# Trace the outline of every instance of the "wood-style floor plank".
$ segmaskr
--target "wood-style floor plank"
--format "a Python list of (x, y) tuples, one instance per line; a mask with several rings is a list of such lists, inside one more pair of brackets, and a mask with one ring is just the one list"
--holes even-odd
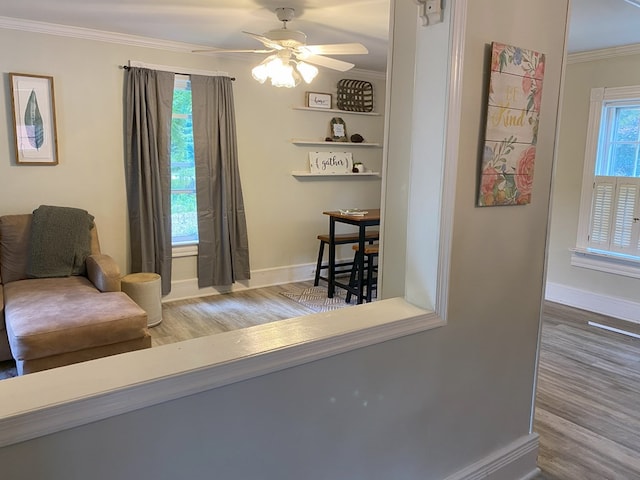
[(279, 285), (227, 294), (209, 296), (163, 303), (162, 311), (163, 321), (158, 325), (150, 329), (152, 337), (152, 346), (162, 345), (247, 327), (314, 313), (311, 309), (284, 297), (281, 292), (300, 290), (313, 286), (313, 282), (307, 281), (290, 284)]
[[(561, 480), (631, 480), (640, 478), (640, 340), (588, 325), (589, 320), (607, 324), (609, 320), (599, 315), (548, 302), (545, 306), (535, 409), (534, 430), (540, 434), (539, 465), (546, 477)], [(624, 322), (616, 321), (618, 326), (625, 327)]]

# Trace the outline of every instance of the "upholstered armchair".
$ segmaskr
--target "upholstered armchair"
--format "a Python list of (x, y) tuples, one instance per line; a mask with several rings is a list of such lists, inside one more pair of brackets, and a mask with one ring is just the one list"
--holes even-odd
[(36, 278), (30, 273), (34, 256), (30, 251), (33, 214), (0, 216), (0, 359), (15, 358), (19, 375), (152, 346), (151, 345), (146, 312), (120, 290), (120, 271), (116, 262), (109, 256), (101, 253), (95, 224), (90, 230), (89, 253), (79, 264), (78, 271), (68, 275), (58, 274)]

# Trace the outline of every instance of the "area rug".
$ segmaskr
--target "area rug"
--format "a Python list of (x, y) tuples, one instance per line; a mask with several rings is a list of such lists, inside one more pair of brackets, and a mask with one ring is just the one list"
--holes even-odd
[(327, 298), (327, 288), (323, 286), (315, 286), (305, 289), (287, 292), (281, 292), (282, 295), (306, 307), (315, 312), (325, 312), (340, 309), (355, 304), (355, 295), (352, 299), (352, 303), (346, 303), (344, 291), (336, 291), (333, 298)]

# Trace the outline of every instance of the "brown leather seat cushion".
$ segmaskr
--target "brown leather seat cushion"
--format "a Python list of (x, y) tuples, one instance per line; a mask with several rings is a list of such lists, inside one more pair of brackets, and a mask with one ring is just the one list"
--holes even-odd
[(13, 355), (16, 360), (27, 360), (102, 346), (144, 337), (147, 325), (146, 312), (122, 292), (100, 293), (87, 278), (79, 276), (62, 278), (31, 279), (8, 283), (4, 287), (6, 328)]

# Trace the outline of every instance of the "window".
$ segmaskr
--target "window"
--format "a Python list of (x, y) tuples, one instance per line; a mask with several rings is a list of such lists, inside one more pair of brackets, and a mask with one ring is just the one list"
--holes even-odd
[(172, 114), (171, 143), (171, 211), (172, 245), (182, 245), (198, 243), (196, 188), (194, 150), (192, 120), (192, 108), (191, 91), (189, 77), (185, 75), (176, 75), (175, 80)]
[(613, 88), (596, 88), (591, 91), (591, 105), (588, 129), (577, 245), (577, 252), (585, 254), (591, 253), (621, 261), (640, 262), (640, 86)]

